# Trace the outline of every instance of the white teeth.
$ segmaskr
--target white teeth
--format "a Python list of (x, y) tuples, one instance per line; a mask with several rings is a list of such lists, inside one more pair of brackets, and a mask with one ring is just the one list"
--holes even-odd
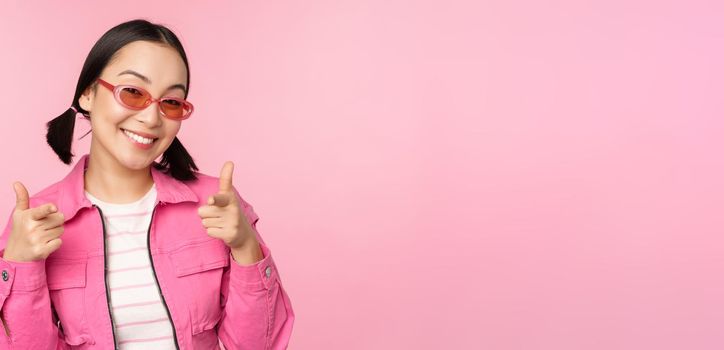
[(153, 142), (153, 139), (150, 139), (142, 137), (131, 132), (126, 130), (123, 130), (125, 134), (134, 140), (140, 143), (147, 144), (149, 144)]

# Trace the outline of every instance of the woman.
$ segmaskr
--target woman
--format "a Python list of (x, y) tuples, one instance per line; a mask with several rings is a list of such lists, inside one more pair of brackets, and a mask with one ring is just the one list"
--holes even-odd
[(106, 32), (92, 48), (81, 71), (71, 108), (48, 123), (47, 142), (65, 164), (72, 163), (71, 143), (77, 111), (91, 123), (92, 139), (89, 154), (84, 154), (70, 173), (63, 179), (30, 197), (21, 182), (14, 183), (16, 205), (0, 239), (0, 312), (6, 332), (0, 332), (0, 348), (23, 349), (259, 349), (286, 349), (295, 316), (268, 247), (256, 230), (257, 214), (232, 185), (233, 162), (225, 163), (219, 177), (202, 174), (176, 136), (183, 121), (191, 116), (194, 106), (187, 100), (190, 74), (185, 52), (177, 37), (168, 28), (139, 19), (120, 24)]

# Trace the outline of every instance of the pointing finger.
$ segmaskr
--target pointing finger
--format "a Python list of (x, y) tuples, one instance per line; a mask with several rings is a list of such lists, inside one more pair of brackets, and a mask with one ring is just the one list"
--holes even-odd
[(224, 207), (228, 205), (231, 201), (231, 198), (232, 194), (228, 193), (218, 193), (208, 198), (210, 199), (206, 202), (210, 205), (213, 205), (219, 207)]
[(34, 220), (40, 220), (55, 212), (58, 209), (51, 203), (47, 203), (43, 205), (35, 208), (31, 208), (31, 218)]
[(222, 215), (222, 211), (217, 208), (216, 206), (210, 205), (203, 205), (198, 208), (197, 212), (199, 216), (199, 217), (204, 218), (221, 217)]

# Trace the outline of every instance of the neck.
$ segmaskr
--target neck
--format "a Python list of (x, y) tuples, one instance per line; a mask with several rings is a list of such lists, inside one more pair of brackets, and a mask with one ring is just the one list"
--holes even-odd
[(149, 191), (153, 185), (153, 180), (151, 174), (150, 165), (140, 169), (131, 169), (118, 162), (113, 156), (109, 155), (99, 156), (98, 154), (91, 152), (88, 159), (87, 168), (84, 177), (84, 182), (85, 190), (104, 202), (121, 204), (126, 203), (131, 203), (139, 199)]

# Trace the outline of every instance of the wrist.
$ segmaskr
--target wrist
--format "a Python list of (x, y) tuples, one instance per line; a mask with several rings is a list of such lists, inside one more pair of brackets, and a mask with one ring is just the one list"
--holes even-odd
[(260, 245), (256, 239), (248, 239), (245, 243), (237, 247), (231, 248), (231, 253), (233, 258), (238, 264), (245, 265), (250, 265), (262, 260), (263, 256)]

